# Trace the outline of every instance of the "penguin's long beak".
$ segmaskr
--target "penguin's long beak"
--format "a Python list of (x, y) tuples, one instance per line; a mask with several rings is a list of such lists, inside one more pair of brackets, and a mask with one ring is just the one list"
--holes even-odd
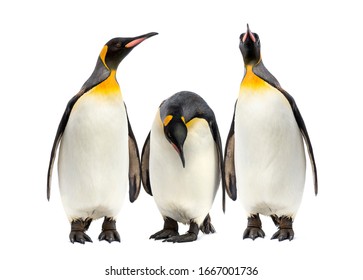
[(135, 37), (131, 38), (128, 38), (125, 45), (125, 48), (132, 48), (138, 45), (145, 40), (153, 36), (157, 35), (159, 34), (155, 32), (151, 32), (149, 33)]
[(247, 23), (247, 30), (242, 39), (243, 44), (247, 39), (249, 37), (253, 42), (254, 44), (256, 41), (256, 39), (252, 32), (250, 31), (249, 26)]
[(183, 146), (181, 145), (176, 145), (175, 143), (171, 143), (173, 147), (177, 152), (182, 162), (183, 168), (185, 168), (185, 160), (183, 150)]

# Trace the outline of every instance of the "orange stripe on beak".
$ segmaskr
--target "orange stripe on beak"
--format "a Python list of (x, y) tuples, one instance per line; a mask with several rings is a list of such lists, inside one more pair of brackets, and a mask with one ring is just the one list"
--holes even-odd
[(249, 36), (255, 44), (256, 41), (256, 38), (255, 37), (251, 31), (247, 32), (249, 33)]
[(144, 36), (143, 38), (139, 38), (134, 40), (130, 42), (125, 45), (126, 48), (131, 48), (136, 46), (146, 39)]

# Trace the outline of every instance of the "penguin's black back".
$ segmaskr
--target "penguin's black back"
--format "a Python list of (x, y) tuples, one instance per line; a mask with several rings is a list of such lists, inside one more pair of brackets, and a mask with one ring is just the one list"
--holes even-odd
[(160, 115), (162, 120), (168, 115), (175, 115), (177, 114), (184, 117), (186, 123), (195, 118), (201, 118), (205, 119), (209, 122), (215, 122), (215, 116), (212, 110), (202, 97), (195, 93), (188, 91), (182, 91), (175, 94), (169, 98), (163, 101), (160, 106)]

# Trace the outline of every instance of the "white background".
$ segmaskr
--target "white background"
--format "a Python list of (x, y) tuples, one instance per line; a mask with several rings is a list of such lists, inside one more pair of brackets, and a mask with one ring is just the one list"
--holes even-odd
[[(186, 268), (196, 271), (191, 276), (176, 279), (244, 279), (237, 276), (214, 277), (198, 276), (198, 268), (202, 266), (252, 266), (258, 268), (259, 274), (249, 279), (327, 279), (362, 279), (362, 221), (361, 209), (362, 201), (362, 100), (362, 15), (357, 1), (147, 1), (7, 1), (1, 4), (0, 28), (1, 32), (0, 141), (0, 206), (1, 220), (0, 233), (1, 279), (111, 279), (104, 273), (108, 267), (153, 268)], [(55, 168), (50, 203), (46, 198), (46, 176), (51, 148), (57, 127), (68, 101), (80, 88), (92, 72), (103, 45), (113, 37), (134, 36), (154, 31), (160, 34), (140, 44), (121, 64), (117, 76), (128, 110), (131, 123), (141, 150), (158, 106), (162, 100), (181, 90), (193, 91), (203, 96), (215, 112), (224, 146), (229, 129), (243, 71), (243, 61), (238, 46), (240, 33), (245, 32), (247, 23), (260, 36), (264, 63), (287, 91), (293, 95), (305, 120), (314, 147), (319, 177), (319, 195), (314, 196), (310, 164), (307, 167), (306, 187), (301, 207), (294, 224), (295, 238), (292, 242), (269, 240), (276, 230), (269, 218), (262, 217), (266, 238), (256, 240), (241, 240), (246, 221), (240, 202), (227, 201), (227, 212), (222, 214), (220, 191), (217, 195), (211, 214), (217, 233), (209, 236), (200, 234), (197, 242), (186, 244), (168, 244), (147, 239), (151, 234), (162, 228), (163, 222), (152, 198), (143, 189), (136, 203), (125, 203), (117, 223), (122, 242), (109, 244), (97, 240), (102, 221), (93, 222), (88, 233), (94, 242), (83, 245), (70, 243), (68, 237), (70, 227), (61, 205)], [(174, 279), (170, 277), (127, 276), (121, 279)], [(188, 227), (180, 226), (180, 232), (186, 231)]]

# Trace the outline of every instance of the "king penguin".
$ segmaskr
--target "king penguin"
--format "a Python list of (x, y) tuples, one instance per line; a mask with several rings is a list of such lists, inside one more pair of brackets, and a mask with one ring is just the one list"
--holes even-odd
[(58, 147), (60, 143), (58, 162), (58, 176), (61, 199), (67, 216), (71, 224), (70, 241), (79, 243), (92, 242), (91, 238), (85, 233), (93, 220), (104, 217), (102, 231), (99, 236), (99, 240), (114, 241), (120, 242), (120, 237), (116, 227), (116, 217), (122, 205), (129, 183), (129, 198), (132, 203), (137, 199), (140, 190), (141, 178), (140, 158), (136, 141), (132, 131), (119, 85), (116, 79), (116, 72), (119, 64), (131, 51), (135, 47), (146, 39), (157, 34), (155, 32), (131, 38), (113, 38), (103, 48), (99, 56), (93, 73), (80, 90), (68, 103), (57, 130), (51, 153), (47, 181), (47, 197), (49, 201), (50, 196), (52, 171)]
[(246, 33), (241, 34), (239, 46), (243, 57), (245, 68), (245, 73), (240, 86), (240, 91), (235, 107), (232, 123), (226, 143), (223, 171), (223, 180), (227, 192), (232, 200), (236, 200), (238, 188), (238, 194), (248, 217), (247, 227), (242, 237), (254, 239), (265, 236), (259, 214), (270, 216), (279, 230), (270, 239), (290, 240), (294, 239), (293, 221), (300, 205), (302, 198), (305, 181), (306, 163), (303, 140), (304, 140), (309, 154), (314, 179), (315, 195), (318, 191), (317, 172), (312, 145), (303, 119), (292, 96), (284, 90), (276, 79), (265, 67), (262, 61), (260, 49), (260, 40), (258, 34), (252, 33), (247, 25)]
[[(215, 233), (209, 213), (219, 186), (222, 163), (222, 151), (219, 131), (214, 113), (205, 101), (197, 94), (186, 91), (182, 91), (163, 101), (158, 110), (151, 129), (143, 146), (141, 164), (143, 186), (147, 193), (153, 196), (157, 206), (164, 220), (164, 228), (149, 237), (156, 240), (163, 239), (167, 242), (187, 242), (196, 241), (200, 229), (205, 234)], [(178, 235), (178, 222), (189, 225), (189, 229), (186, 234)]]

